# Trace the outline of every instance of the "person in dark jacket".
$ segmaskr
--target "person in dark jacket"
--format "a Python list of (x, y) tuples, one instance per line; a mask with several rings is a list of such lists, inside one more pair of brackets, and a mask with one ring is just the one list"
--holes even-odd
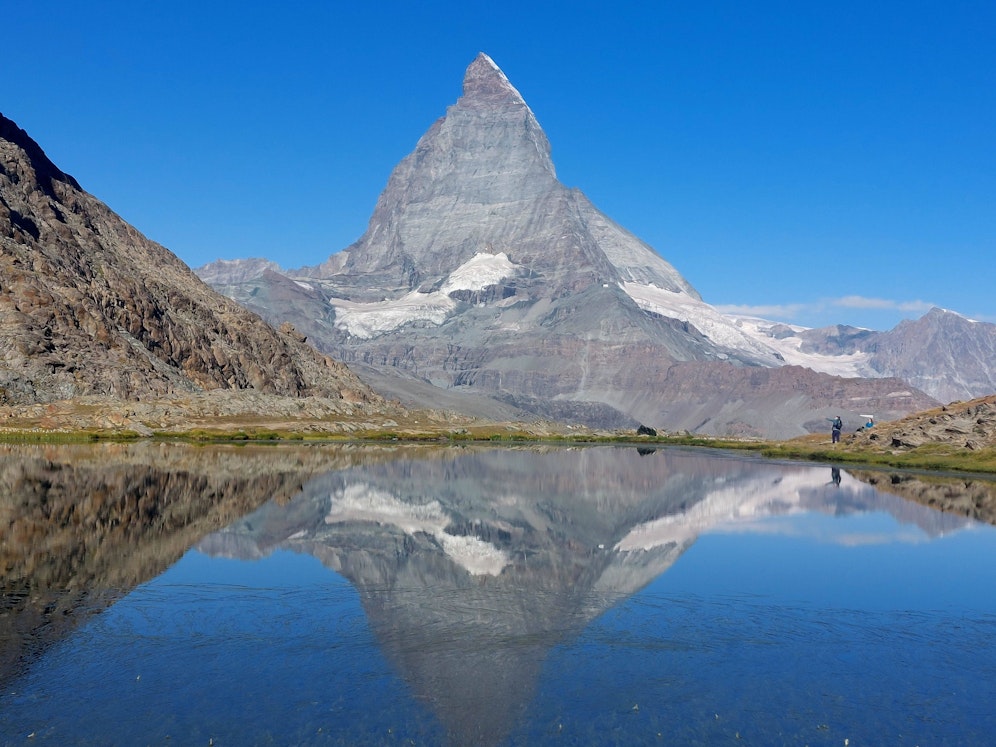
[(832, 443), (837, 444), (839, 441), (843, 425), (841, 417), (838, 414), (832, 421), (832, 429), (831, 433), (832, 437)]

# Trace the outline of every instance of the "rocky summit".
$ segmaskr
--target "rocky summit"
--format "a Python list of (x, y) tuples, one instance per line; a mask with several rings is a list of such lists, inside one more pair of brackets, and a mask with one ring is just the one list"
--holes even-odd
[(284, 325), (279, 331), (207, 286), (172, 253), (143, 236), (56, 166), (24, 131), (0, 114), (0, 405), (26, 405), (86, 396), (128, 400), (219, 390), (244, 390), (286, 397), (312, 396), (360, 402), (379, 399), (342, 364), (316, 352), (292, 326)]
[(779, 351), (706, 303), (678, 271), (646, 244), (598, 210), (579, 190), (566, 187), (557, 179), (549, 141), (525, 100), (493, 61), (481, 53), (466, 70), (462, 94), (393, 171), (360, 240), (318, 265), (289, 272), (257, 260), (209, 265), (198, 271), (215, 287), (276, 324), (290, 322), (320, 350), (341, 359), (376, 381), (379, 390), (416, 405), (456, 397), (478, 413), (512, 407), (523, 417), (543, 417), (602, 426), (634, 426), (640, 422), (660, 429), (782, 438), (824, 428), (826, 417), (873, 412), (881, 420), (937, 404), (929, 397), (902, 380), (846, 378), (787, 364)]

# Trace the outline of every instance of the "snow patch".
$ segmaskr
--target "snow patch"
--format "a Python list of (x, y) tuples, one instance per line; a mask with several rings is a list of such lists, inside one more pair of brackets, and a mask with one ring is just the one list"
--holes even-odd
[(424, 321), (438, 325), (442, 324), (458, 303), (443, 292), (422, 293), (418, 291), (413, 291), (400, 298), (368, 303), (353, 302), (337, 298), (329, 299), (336, 311), (336, 327), (363, 339), (368, 339), (382, 333), (388, 332), (413, 321)]
[(845, 377), (875, 377), (880, 376), (868, 364), (872, 354), (859, 351), (848, 355), (835, 355), (806, 352), (801, 351), (803, 341), (798, 335), (788, 336), (778, 339), (770, 334), (775, 327), (787, 327), (797, 333), (805, 331), (805, 327), (783, 324), (762, 319), (741, 317), (729, 317), (743, 332), (778, 352), (783, 358), (786, 364), (803, 366), (818, 372)]
[(712, 306), (684, 292), (677, 292), (650, 285), (632, 282), (624, 282), (619, 285), (642, 309), (691, 324), (714, 343), (721, 346), (770, 359), (772, 364), (778, 363), (770, 346), (749, 336), (729, 318), (722, 314)]
[(476, 537), (460, 536), (454, 536), (445, 533), (436, 537), (442, 546), (447, 556), (467, 570), (473, 576), (485, 575), (498, 576), (510, 562), (507, 556), (498, 548)]
[(514, 275), (519, 266), (511, 262), (504, 251), (496, 254), (478, 253), (451, 273), (441, 288), (442, 292), (447, 294), (459, 290), (478, 291), (500, 282), (506, 278)]
[(479, 291), (515, 274), (519, 266), (511, 262), (505, 252), (495, 254), (479, 253), (451, 272), (438, 291), (423, 293), (416, 290), (396, 299), (386, 299), (380, 302), (364, 303), (335, 298), (329, 301), (336, 311), (336, 327), (365, 340), (390, 331), (409, 323), (418, 321), (441, 325), (457, 307), (457, 302), (448, 295), (458, 290)]
[(761, 319), (724, 315), (712, 306), (685, 293), (666, 290), (653, 285), (625, 282), (620, 286), (641, 308), (689, 323), (718, 345), (767, 358), (774, 365), (797, 365), (827, 374), (846, 377), (874, 377), (879, 376), (869, 365), (871, 354), (859, 351), (848, 355), (837, 355), (802, 352), (803, 341), (797, 334), (778, 338), (771, 333), (775, 327), (787, 327), (797, 333), (807, 329)]
[[(636, 526), (614, 547), (619, 552), (647, 551), (672, 544), (684, 546), (703, 534), (719, 532), (735, 532), (784, 531), (784, 526), (777, 524), (765, 525), (764, 520), (809, 511), (811, 497), (826, 489), (832, 478), (821, 468), (809, 468), (792, 472), (777, 473), (766, 472), (754, 478), (727, 483), (723, 480), (717, 480), (712, 490), (708, 491), (702, 500), (680, 513), (668, 515)], [(845, 472), (840, 472), (840, 483), (832, 489), (858, 493), (865, 488), (863, 483)]]

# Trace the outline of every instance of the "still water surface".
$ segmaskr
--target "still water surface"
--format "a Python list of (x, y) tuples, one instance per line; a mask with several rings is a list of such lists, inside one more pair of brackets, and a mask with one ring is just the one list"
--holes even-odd
[(996, 740), (996, 529), (909, 502), (829, 467), (779, 464), (712, 452), (670, 448), (642, 454), (633, 448), (392, 450), (279, 449), (209, 450), (133, 446), (106, 453), (29, 449), (3, 453), (10, 491), (2, 500), (5, 567), (0, 744), (636, 744), (985, 745)]

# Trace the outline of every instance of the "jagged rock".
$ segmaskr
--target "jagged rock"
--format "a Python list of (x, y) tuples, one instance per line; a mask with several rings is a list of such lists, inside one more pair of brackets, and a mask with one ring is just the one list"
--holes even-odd
[(294, 331), (281, 335), (256, 316), (209, 288), (172, 253), (143, 236), (56, 167), (24, 131), (0, 114), (0, 404), (29, 404), (89, 395), (134, 399), (213, 390), (252, 390), (273, 395), (341, 398), (344, 390), (371, 401), (379, 399), (342, 365), (304, 345), (302, 337)]
[(928, 443), (951, 444), (975, 450), (996, 447), (996, 395), (965, 402), (952, 404), (933, 410), (912, 415), (891, 425), (891, 443), (894, 448), (915, 448)]

